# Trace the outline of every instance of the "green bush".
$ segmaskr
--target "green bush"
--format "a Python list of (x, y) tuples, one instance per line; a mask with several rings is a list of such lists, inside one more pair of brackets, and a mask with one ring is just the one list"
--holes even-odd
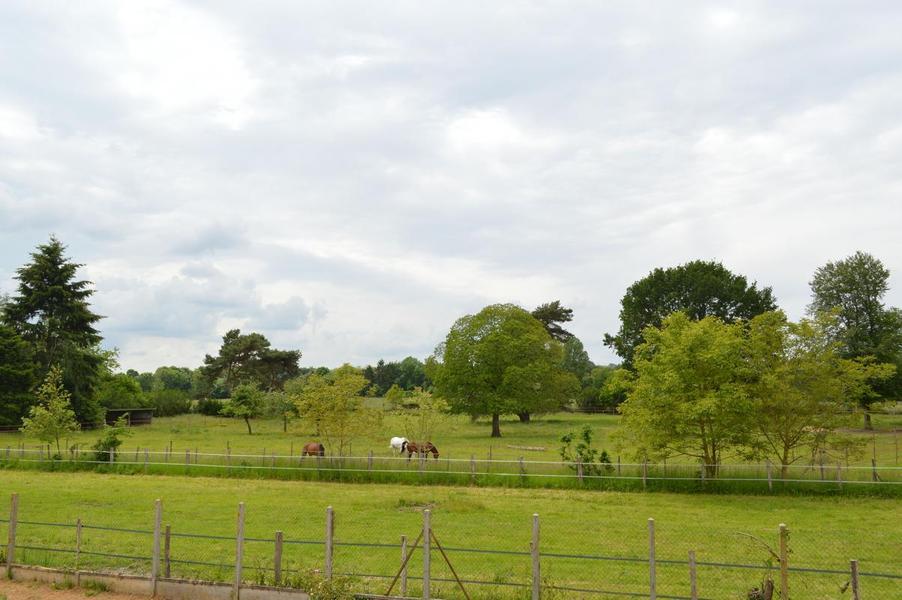
[(208, 416), (216, 416), (220, 415), (225, 403), (221, 399), (207, 398), (202, 398), (197, 403), (195, 407), (195, 411), (200, 414)]
[(290, 587), (304, 591), (309, 595), (311, 600), (354, 600), (355, 596), (352, 590), (352, 580), (346, 577), (334, 577), (328, 580), (320, 573), (316, 571), (300, 571), (295, 575), (286, 579), (285, 584)]
[(149, 404), (155, 409), (155, 416), (159, 417), (172, 416), (189, 413), (191, 408), (191, 403), (190, 394), (184, 390), (170, 389), (163, 389), (153, 391), (148, 394), (150, 400)]
[(105, 425), (103, 429), (103, 437), (97, 440), (91, 448), (95, 451), (95, 460), (100, 461), (109, 461), (110, 453), (117, 450), (121, 446), (123, 442), (122, 438), (131, 434), (127, 424), (127, 418), (123, 414), (113, 426)]

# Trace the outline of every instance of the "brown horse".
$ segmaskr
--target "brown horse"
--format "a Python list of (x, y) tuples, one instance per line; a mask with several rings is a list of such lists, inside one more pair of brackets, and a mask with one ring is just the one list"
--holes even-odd
[(408, 463), (414, 454), (417, 454), (423, 456), (427, 456), (431, 452), (436, 460), (439, 458), (439, 452), (434, 444), (428, 441), (424, 443), (418, 444), (417, 443), (408, 441), (404, 446), (402, 451), (406, 451), (408, 454)]
[(325, 455), (325, 447), (321, 443), (315, 442), (310, 442), (303, 447), (301, 455), (304, 456), (319, 456), (321, 457)]

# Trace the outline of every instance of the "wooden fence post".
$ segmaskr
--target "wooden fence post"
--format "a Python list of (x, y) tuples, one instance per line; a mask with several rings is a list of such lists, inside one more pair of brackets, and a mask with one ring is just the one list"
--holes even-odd
[(643, 460), (642, 469), (642, 480), (643, 490), (647, 489), (647, 481), (648, 465), (647, 460)]
[(371, 449), (368, 454), (367, 468), (369, 472), (373, 470), (373, 452)]
[(334, 525), (334, 514), (332, 506), (328, 506), (326, 509), (325, 554), (324, 574), (327, 580), (332, 578), (333, 564), (333, 547)]
[(401, 535), (401, 561), (402, 565), (401, 569), (400, 590), (400, 594), (403, 598), (407, 596), (407, 573), (408, 575), (407, 566), (407, 538), (405, 535)]
[(583, 481), (583, 475), (584, 477), (583, 469), (583, 465), (581, 460), (578, 460), (576, 465), (577, 469), (577, 474), (578, 480), (581, 484)]
[(782, 523), (779, 526), (780, 574), (781, 598), (789, 599), (788, 566), (788, 535), (787, 526)]
[(11, 494), (11, 501), (8, 526), (7, 563), (7, 576), (11, 578), (11, 569), (15, 560), (16, 535), (19, 498), (17, 493)]
[(470, 464), (471, 484), (475, 484), (476, 478), (476, 464), (475, 455), (471, 454), (470, 460)]
[(79, 517), (76, 522), (76, 536), (75, 559), (75, 570), (78, 571), (80, 563), (80, 558), (82, 535), (82, 522)]
[(839, 488), (842, 489), (843, 484), (842, 467), (841, 463), (837, 463), (837, 466), (836, 475)]
[(190, 449), (186, 449), (185, 454), (185, 464), (186, 466), (190, 465), (191, 461), (191, 456)]
[(154, 505), (154, 519), (153, 542), (152, 568), (151, 579), (152, 595), (156, 596), (157, 582), (160, 572), (161, 531), (162, 521), (162, 504), (160, 499), (156, 499)]
[(423, 590), (423, 600), (429, 600), (431, 597), (431, 512), (428, 508), (423, 511), (423, 576), (422, 580)]
[(115, 460), (115, 450), (116, 449), (112, 448), (109, 451), (109, 464), (113, 464)]
[(879, 476), (877, 472), (877, 466), (876, 459), (872, 457), (871, 461), (872, 467), (872, 480), (873, 482), (877, 482), (880, 480)]
[(164, 560), (163, 569), (163, 576), (167, 579), (171, 577), (171, 525), (167, 524), (164, 531), (164, 547), (163, 556)]
[(539, 533), (540, 535), (539, 514), (533, 514), (532, 541), (530, 546), (532, 562), (532, 600), (540, 600), (541, 579), (540, 572)]
[(242, 582), (242, 567), (244, 548), (245, 503), (241, 502), (238, 506), (237, 528), (236, 539), (236, 551), (235, 570), (233, 588), (233, 596), (235, 600), (240, 600), (240, 590)]
[(690, 600), (698, 600), (697, 584), (696, 561), (695, 550), (690, 550), (688, 554), (689, 560), (690, 593)]
[(279, 586), (281, 583), (282, 561), (283, 545), (283, 531), (275, 531), (274, 556), (274, 582), (275, 586)]
[(619, 477), (622, 473), (621, 468), (621, 459), (619, 454), (617, 457), (617, 473)]
[(768, 487), (769, 491), (773, 491), (772, 469), (772, 465), (769, 459), (766, 462), (766, 470)]
[(858, 561), (854, 559), (850, 561), (851, 575), (851, 583), (852, 600), (860, 600), (859, 584)]
[(650, 600), (656, 600), (656, 573), (655, 550), (655, 532), (654, 519), (649, 517), (648, 522), (649, 544), (649, 572)]

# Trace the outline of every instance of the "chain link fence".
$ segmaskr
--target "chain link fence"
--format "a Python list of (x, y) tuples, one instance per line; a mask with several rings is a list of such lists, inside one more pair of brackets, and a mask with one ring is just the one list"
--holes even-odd
[(398, 509), (378, 523), (357, 517), (352, 509), (336, 515), (331, 508), (305, 507), (302, 501), (284, 516), (282, 529), (271, 531), (259, 523), (252, 506), (239, 505), (237, 513), (184, 516), (176, 510), (171, 521), (160, 503), (124, 522), (110, 523), (77, 520), (69, 523), (29, 519), (29, 509), (14, 496), (9, 511), (0, 516), (0, 532), (6, 541), (1, 557), (8, 564), (189, 580), (308, 588), (322, 581), (338, 582), (355, 592), (421, 598), (518, 599), (590, 597), (605, 598), (738, 599), (767, 598), (752, 591), (774, 587), (773, 599), (820, 600), (840, 598), (885, 599), (902, 597), (902, 547), (895, 536), (855, 522), (834, 523), (811, 530), (767, 523), (763, 514), (759, 526), (739, 531), (717, 523), (677, 524), (666, 519), (628, 522), (572, 502), (549, 515), (493, 516), (488, 524), (485, 519), (467, 519), (466, 497), (459, 500), (453, 515), (416, 501), (400, 501)]

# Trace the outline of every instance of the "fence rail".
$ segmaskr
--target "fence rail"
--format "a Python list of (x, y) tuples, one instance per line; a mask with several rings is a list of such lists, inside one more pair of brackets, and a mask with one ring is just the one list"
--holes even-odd
[[(745, 596), (751, 583), (767, 577), (783, 587), (783, 598), (791, 587), (793, 600), (823, 598), (829, 589), (851, 590), (853, 599), (902, 597), (902, 565), (890, 557), (871, 569), (867, 560), (849, 560), (847, 566), (811, 563), (812, 549), (790, 540), (789, 528), (782, 524), (771, 529), (768, 539), (760, 540), (776, 558), (758, 563), (723, 560), (696, 560), (696, 551), (703, 551), (705, 540), (695, 540), (696, 545), (679, 544), (685, 558), (674, 558), (672, 533), (652, 518), (647, 521), (646, 553), (561, 551), (561, 542), (553, 532), (540, 538), (538, 513), (530, 519), (523, 518), (522, 549), (407, 544), (408, 536), (400, 536), (400, 542), (335, 538), (333, 508), (326, 507), (323, 539), (294, 538), (280, 529), (267, 538), (245, 535), (251, 523), (241, 502), (234, 534), (212, 534), (162, 527), (164, 511), (160, 500), (147, 510), (146, 520), (153, 528), (121, 527), (79, 519), (74, 523), (20, 519), (31, 508), (20, 504), (18, 494), (12, 494), (8, 518), (0, 518), (8, 537), (0, 555), (7, 566), (40, 566), (147, 576), (152, 579), (177, 577), (232, 584), (236, 591), (248, 583), (303, 587), (319, 579), (344, 579), (356, 593), (384, 594), (389, 580), (401, 581), (401, 596), (412, 598), (462, 598), (458, 585), (469, 591), (469, 598), (481, 598), (479, 589), (488, 589), (486, 598), (523, 598), (527, 589), (532, 600), (560, 597), (559, 593), (577, 593), (597, 597), (633, 597), (696, 600)], [(431, 519), (431, 509), (423, 509), (421, 539), (441, 539), (455, 524)], [(448, 561), (453, 579), (438, 568), (440, 556)], [(498, 564), (510, 572), (508, 577), (491, 576)], [(74, 530), (76, 535), (68, 538), (53, 532)], [(635, 534), (641, 537), (643, 528), (637, 524)], [(84, 530), (96, 532), (98, 537), (86, 536)]]
[(874, 457), (869, 466), (847, 464), (842, 460), (828, 460), (823, 456), (818, 463), (792, 464), (782, 468), (771, 463), (707, 465), (703, 463), (635, 462), (586, 463), (567, 461), (504, 459), (471, 456), (467, 458), (445, 456), (439, 458), (367, 455), (363, 456), (309, 456), (268, 453), (253, 454), (225, 452), (217, 453), (184, 450), (137, 448), (133, 451), (82, 452), (77, 448), (70, 449), (64, 457), (54, 456), (48, 447), (29, 448), (21, 446), (0, 448), (0, 464), (23, 467), (73, 469), (118, 468), (147, 473), (164, 473), (268, 477), (287, 479), (348, 479), (360, 481), (422, 481), (457, 484), (552, 487), (582, 487), (598, 489), (628, 489), (705, 490), (727, 485), (741, 486), (742, 491), (795, 491), (805, 489), (835, 492), (853, 490), (885, 490), (895, 494), (902, 492), (902, 466), (880, 466)]

